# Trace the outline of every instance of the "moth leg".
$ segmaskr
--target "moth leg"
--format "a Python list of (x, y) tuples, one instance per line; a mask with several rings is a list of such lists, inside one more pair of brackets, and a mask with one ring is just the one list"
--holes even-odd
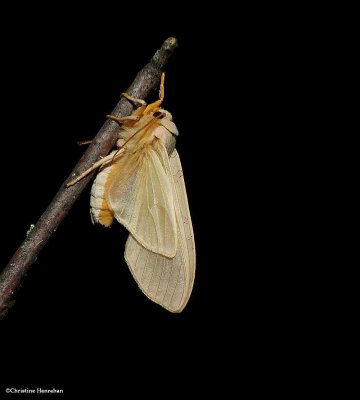
[(89, 168), (73, 180), (67, 183), (65, 187), (69, 187), (73, 185), (78, 182), (93, 171), (105, 163), (112, 161), (120, 156), (124, 152), (124, 148), (120, 148), (114, 156), (114, 154), (110, 154), (96, 162)]
[(84, 141), (78, 141), (77, 144), (79, 146), (87, 145), (92, 143), (92, 140), (86, 140)]
[(122, 122), (130, 120), (134, 120), (136, 121), (140, 119), (140, 118), (141, 117), (132, 115), (124, 117), (119, 117), (112, 115), (106, 115), (106, 118), (109, 119), (110, 119), (116, 122), (120, 125), (122, 124)]
[(159, 94), (159, 100), (156, 101), (148, 105), (145, 110), (144, 113), (145, 114), (153, 112), (156, 112), (160, 107), (164, 99), (164, 86), (165, 74), (166, 73), (162, 72), (160, 85)]
[(147, 104), (143, 99), (135, 98), (131, 96), (125, 92), (120, 95), (123, 97), (124, 97), (135, 105), (139, 107), (144, 106), (148, 105)]

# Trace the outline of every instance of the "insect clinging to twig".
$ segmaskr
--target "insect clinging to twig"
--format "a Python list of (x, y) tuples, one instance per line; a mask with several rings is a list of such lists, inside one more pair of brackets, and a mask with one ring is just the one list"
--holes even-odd
[(179, 156), (175, 148), (178, 131), (169, 112), (161, 108), (164, 97), (164, 72), (161, 79), (159, 100), (149, 104), (123, 93), (126, 98), (137, 106), (131, 116), (119, 118), (111, 115), (106, 116), (121, 125), (117, 148), (67, 185), (71, 186), (95, 169), (100, 168), (91, 190), (91, 214), (93, 222), (109, 227), (113, 222), (114, 218), (130, 232), (125, 247), (125, 259), (134, 278), (145, 295), (171, 312), (181, 312), (188, 302), (193, 286), (195, 271), (195, 243), (182, 169)]

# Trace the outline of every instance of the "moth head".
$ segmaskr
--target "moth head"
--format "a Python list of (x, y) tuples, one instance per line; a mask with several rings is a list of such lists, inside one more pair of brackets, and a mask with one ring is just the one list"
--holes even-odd
[(155, 117), (159, 117), (159, 119), (166, 119), (172, 121), (172, 114), (166, 110), (161, 108), (160, 108), (155, 112), (154, 112), (153, 116)]
[(160, 121), (160, 124), (166, 128), (171, 133), (176, 136), (179, 134), (176, 126), (172, 120), (172, 114), (166, 110), (161, 108), (159, 108), (153, 115), (154, 117), (158, 117)]

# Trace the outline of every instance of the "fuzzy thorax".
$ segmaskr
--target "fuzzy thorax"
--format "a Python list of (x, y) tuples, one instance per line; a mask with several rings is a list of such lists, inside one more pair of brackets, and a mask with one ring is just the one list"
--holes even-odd
[[(139, 121), (128, 121), (124, 123), (120, 132), (117, 147), (120, 148), (125, 144), (126, 149), (124, 153), (119, 159), (104, 165), (96, 177), (92, 187), (90, 204), (91, 206), (91, 215), (93, 223), (99, 223), (107, 227), (111, 226), (114, 218), (114, 215), (107, 201), (107, 193), (120, 168), (124, 174), (123, 169), (128, 169), (131, 174), (135, 157), (134, 154), (141, 154), (147, 146), (151, 146), (154, 142), (154, 139), (158, 139), (165, 147), (170, 157), (174, 149), (178, 132), (176, 126), (172, 120), (172, 114), (165, 110), (159, 108), (159, 112), (163, 114), (162, 118), (156, 118), (152, 115), (143, 115)], [(115, 156), (116, 151), (112, 152)]]

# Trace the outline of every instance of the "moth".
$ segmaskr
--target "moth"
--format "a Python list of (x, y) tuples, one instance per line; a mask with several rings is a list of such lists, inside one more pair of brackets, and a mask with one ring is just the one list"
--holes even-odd
[(133, 276), (143, 293), (149, 298), (171, 312), (181, 312), (187, 304), (192, 291), (195, 273), (195, 250), (194, 235), (180, 158), (175, 148), (178, 131), (170, 113), (161, 107), (164, 97), (164, 72), (161, 77), (159, 99), (151, 104), (123, 93), (123, 95), (137, 107), (131, 116), (121, 118), (111, 115), (106, 117), (119, 123), (121, 127), (116, 147), (118, 147), (66, 186), (71, 186), (95, 169), (100, 168), (91, 190), (91, 216), (93, 223), (98, 223), (109, 228), (115, 219), (130, 232), (125, 247), (125, 260)]

